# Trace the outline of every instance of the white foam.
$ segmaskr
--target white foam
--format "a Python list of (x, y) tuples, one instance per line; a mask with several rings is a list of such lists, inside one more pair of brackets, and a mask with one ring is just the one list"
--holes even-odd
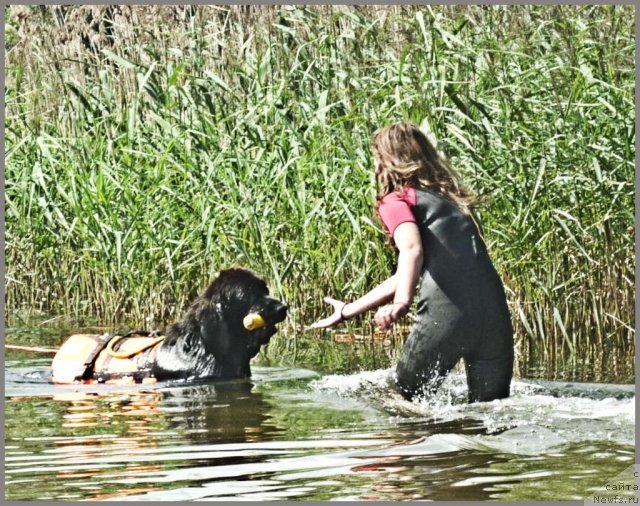
[[(616, 386), (608, 386), (611, 397), (597, 398), (588, 398), (590, 385), (583, 384), (578, 396), (573, 385), (567, 383), (564, 391), (562, 384), (548, 382), (553, 388), (545, 386), (545, 382), (512, 381), (510, 398), (481, 403), (468, 404), (465, 373), (451, 372), (433, 396), (408, 402), (396, 392), (393, 368), (382, 370), (361, 372), (349, 375), (328, 375), (312, 382), (312, 388), (324, 391), (331, 391), (342, 397), (357, 397), (390, 414), (408, 418), (427, 418), (435, 421), (478, 420), (490, 435), (518, 427), (538, 427), (538, 434), (556, 443), (590, 441), (613, 441), (625, 444), (635, 444), (635, 396), (615, 398)], [(592, 390), (598, 397), (602, 395), (602, 388), (594, 384)], [(521, 433), (524, 443), (531, 443), (531, 434)], [(514, 432), (512, 438), (518, 436), (519, 432)]]

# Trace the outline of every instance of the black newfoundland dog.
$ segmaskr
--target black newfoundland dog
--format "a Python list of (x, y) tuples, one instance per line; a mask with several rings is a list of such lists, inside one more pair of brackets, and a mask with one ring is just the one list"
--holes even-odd
[(99, 383), (150, 382), (160, 380), (208, 378), (213, 379), (247, 378), (251, 375), (250, 361), (276, 332), (276, 325), (286, 318), (287, 306), (270, 295), (265, 281), (251, 271), (237, 268), (222, 271), (214, 282), (193, 301), (184, 319), (170, 326), (164, 337), (153, 333), (136, 331), (123, 336), (73, 335), (65, 342), (54, 358), (52, 365), (54, 383)]

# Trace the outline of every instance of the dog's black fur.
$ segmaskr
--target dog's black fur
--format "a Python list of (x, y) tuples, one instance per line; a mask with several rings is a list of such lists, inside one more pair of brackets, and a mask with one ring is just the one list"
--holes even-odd
[[(158, 380), (192, 378), (212, 378), (221, 379), (246, 378), (251, 375), (250, 361), (259, 351), (262, 345), (267, 344), (276, 331), (275, 325), (285, 319), (288, 307), (277, 299), (270, 297), (266, 282), (250, 271), (237, 268), (222, 271), (217, 278), (191, 305), (185, 318), (169, 327), (165, 339), (157, 350), (151, 372)], [(250, 313), (259, 313), (267, 323), (264, 327), (249, 331), (243, 327), (243, 318)]]

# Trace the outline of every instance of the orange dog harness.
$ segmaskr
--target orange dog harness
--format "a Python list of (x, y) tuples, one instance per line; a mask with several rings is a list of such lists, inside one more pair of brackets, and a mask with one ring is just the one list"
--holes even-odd
[(122, 336), (82, 334), (76, 334), (69, 337), (55, 355), (52, 362), (52, 379), (54, 383), (68, 384), (79, 383), (109, 383), (156, 382), (155, 378), (151, 377), (151, 368), (157, 347), (163, 340), (165, 336), (158, 336), (155, 332), (135, 331)]

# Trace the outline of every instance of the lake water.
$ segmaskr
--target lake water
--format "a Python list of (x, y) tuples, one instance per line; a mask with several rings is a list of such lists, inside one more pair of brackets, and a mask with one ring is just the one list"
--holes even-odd
[(568, 383), (514, 379), (510, 399), (467, 405), (464, 373), (452, 373), (433, 400), (410, 403), (402, 399), (393, 389), (393, 370), (389, 368), (339, 375), (298, 368), (253, 366), (253, 380), (200, 384), (161, 383), (134, 387), (92, 386), (54, 386), (48, 382), (50, 357), (11, 352), (5, 363), (5, 500), (291, 500), (295, 501), (362, 500), (585, 500), (635, 462), (635, 393), (634, 386)]

